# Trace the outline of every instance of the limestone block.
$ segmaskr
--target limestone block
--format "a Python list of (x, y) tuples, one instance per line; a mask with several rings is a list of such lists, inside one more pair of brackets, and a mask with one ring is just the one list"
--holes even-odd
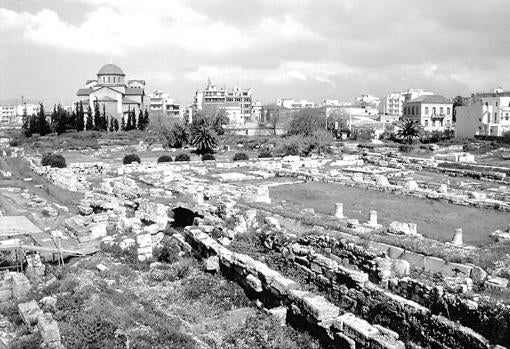
[(126, 250), (130, 248), (130, 247), (135, 245), (136, 244), (135, 240), (131, 238), (129, 238), (122, 240), (119, 244), (119, 246), (122, 250)]
[(401, 258), (407, 261), (414, 267), (419, 269), (424, 268), (425, 264), (424, 265), (425, 257), (425, 256), (420, 254), (409, 251), (406, 250), (404, 254)]
[(337, 274), (350, 278), (350, 279), (359, 284), (363, 284), (367, 282), (369, 278), (367, 273), (365, 273), (361, 271), (352, 269), (342, 265), (338, 265), (337, 270)]
[(31, 327), (37, 324), (38, 319), (39, 315), (42, 315), (43, 313), (35, 300), (31, 300), (31, 301), (23, 303), (18, 304), (18, 311), (23, 321), (27, 326)]
[(151, 246), (152, 244), (151, 234), (140, 234), (136, 236), (136, 241), (138, 245), (138, 246), (142, 247)]
[(363, 347), (369, 347), (371, 340), (375, 336), (380, 333), (378, 329), (371, 325), (366, 321), (362, 319), (355, 317), (348, 317), (343, 320), (343, 333), (347, 336), (353, 339)]
[(306, 311), (318, 321), (323, 321), (338, 317), (340, 309), (336, 306), (327, 301), (324, 297), (317, 295), (308, 294), (303, 297), (303, 304)]
[(508, 280), (504, 278), (491, 276), (485, 282), (485, 286), (490, 289), (502, 290), (507, 288), (509, 280)]
[(286, 295), (289, 290), (299, 288), (299, 285), (294, 281), (290, 279), (284, 277), (278, 273), (278, 274), (273, 276), (273, 277), (268, 283), (270, 287), (274, 290), (275, 290), (281, 295)]
[(414, 191), (419, 189), (419, 187), (416, 181), (407, 181), (404, 186), (407, 190)]
[(281, 326), (285, 326), (286, 322), (287, 312), (287, 308), (282, 306), (274, 308), (273, 308), (268, 311), (278, 322)]
[(477, 266), (474, 266), (471, 271), (471, 275), (470, 276), (473, 281), (473, 283), (478, 284), (484, 282), (487, 277), (487, 272), (485, 271), (481, 268)]
[(102, 238), (106, 236), (107, 234), (107, 223), (105, 222), (101, 222), (90, 226), (90, 238), (93, 240)]
[(93, 212), (93, 208), (88, 206), (86, 206), (78, 205), (77, 207), (80, 214), (84, 216), (87, 216), (92, 214)]
[(31, 286), (30, 282), (29, 281), (25, 275), (21, 273), (13, 273), (12, 276), (12, 293), (14, 298), (18, 299), (23, 297), (27, 295), (30, 290)]
[(250, 274), (246, 277), (246, 281), (249, 287), (250, 287), (256, 292), (260, 292), (263, 290), (261, 281), (260, 280), (260, 279), (255, 276), (251, 274)]
[(61, 339), (57, 321), (53, 320), (51, 313), (39, 314), (38, 319), (37, 326), (41, 335), (42, 341), (45, 344), (50, 347), (53, 347), (60, 344)]
[(425, 256), (424, 259), (424, 267), (426, 271), (434, 273), (445, 273), (446, 263), (443, 259), (435, 257), (429, 256)]
[(217, 256), (211, 256), (204, 261), (204, 264), (206, 271), (212, 272), (213, 271), (219, 271), (220, 267), (219, 262), (219, 257)]
[(456, 263), (447, 263), (444, 270), (444, 275), (447, 276), (459, 277), (463, 277), (465, 278), (470, 276), (471, 274), (472, 267), (467, 265)]
[(393, 234), (406, 235), (417, 235), (417, 225), (414, 223), (404, 223), (396, 221), (392, 221), (394, 222), (391, 222), (389, 228), (389, 232)]

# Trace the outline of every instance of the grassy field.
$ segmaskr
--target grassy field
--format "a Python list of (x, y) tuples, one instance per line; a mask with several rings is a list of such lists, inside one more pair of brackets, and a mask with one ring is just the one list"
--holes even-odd
[(510, 221), (510, 214), (503, 212), (455, 205), (439, 201), (402, 196), (333, 184), (318, 182), (280, 186), (270, 188), (270, 195), (273, 202), (287, 201), (287, 205), (292, 205), (299, 208), (313, 208), (318, 212), (330, 214), (334, 213), (335, 203), (340, 202), (344, 204), (344, 214), (349, 217), (358, 219), (362, 222), (367, 222), (369, 210), (377, 210), (380, 223), (387, 225), (393, 221), (410, 222), (417, 223), (418, 231), (425, 236), (444, 241), (450, 241), (455, 228), (463, 228), (464, 243), (479, 246), (486, 244), (489, 240), (489, 234), (497, 229), (506, 229)]

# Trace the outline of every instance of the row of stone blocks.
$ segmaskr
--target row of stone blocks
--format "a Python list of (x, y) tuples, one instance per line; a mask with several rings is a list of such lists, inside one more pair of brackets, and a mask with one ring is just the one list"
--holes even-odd
[[(388, 327), (400, 333), (399, 321), (403, 324), (413, 321), (420, 323), (419, 327), (423, 337), (420, 342), (426, 342), (435, 338), (443, 338), (442, 348), (488, 348), (492, 347), (487, 339), (469, 328), (449, 320), (441, 316), (432, 315), (431, 311), (420, 302), (429, 306), (434, 305), (434, 301), (444, 296), (442, 288), (436, 288), (428, 287), (409, 278), (394, 278), (391, 283), (390, 292), (370, 282), (367, 273), (339, 264), (335, 260), (321, 255), (296, 244), (291, 248), (295, 254), (302, 257), (295, 257), (295, 266), (306, 273), (321, 289), (329, 290), (329, 294), (339, 301), (343, 308), (355, 313), (362, 312), (362, 308), (367, 308), (369, 313), (377, 309), (379, 303), (383, 303), (390, 309), (399, 309), (399, 314)], [(469, 303), (473, 306), (473, 302), (467, 302), (466, 309)], [(394, 293), (401, 293), (401, 297)]]
[(248, 293), (259, 299), (267, 306), (273, 307), (284, 306), (287, 311), (287, 321), (301, 326), (305, 325), (314, 333), (342, 347), (357, 348), (403, 349), (404, 345), (394, 332), (379, 326), (373, 326), (366, 321), (349, 313), (340, 315), (340, 308), (329, 302), (322, 296), (310, 293), (301, 289), (300, 285), (271, 269), (265, 264), (246, 255), (231, 252), (201, 230), (187, 227), (184, 232), (186, 241), (200, 258), (207, 258), (217, 259), (218, 268), (228, 276), (233, 278), (246, 288)]

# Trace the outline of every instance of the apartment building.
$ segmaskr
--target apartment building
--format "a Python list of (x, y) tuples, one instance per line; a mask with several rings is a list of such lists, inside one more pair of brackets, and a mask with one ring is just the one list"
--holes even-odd
[(208, 80), (206, 88), (200, 91), (196, 91), (193, 106), (194, 111), (202, 111), (208, 114), (213, 114), (220, 109), (224, 109), (229, 117), (230, 122), (240, 125), (253, 121), (253, 112), (252, 89), (243, 89), (236, 87), (230, 89), (224, 88), (219, 88)]
[(149, 104), (148, 110), (151, 117), (161, 115), (161, 116), (183, 118), (183, 112), (180, 104), (175, 102), (174, 100), (169, 97), (169, 94), (165, 93), (161, 90), (156, 90), (148, 96)]

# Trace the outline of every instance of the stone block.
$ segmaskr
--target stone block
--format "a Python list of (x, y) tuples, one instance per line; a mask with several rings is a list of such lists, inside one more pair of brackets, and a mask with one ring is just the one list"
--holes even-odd
[(337, 348), (348, 349), (356, 349), (356, 345), (354, 340), (341, 333), (335, 333), (334, 336), (334, 343)]
[(396, 277), (401, 278), (406, 276), (409, 275), (410, 271), (410, 265), (408, 261), (404, 260), (396, 259), (398, 260), (393, 260), (392, 267), (392, 271)]
[(372, 337), (374, 337), (380, 333), (378, 329), (374, 327), (364, 320), (356, 317), (349, 317), (344, 319), (343, 324), (343, 333), (350, 338), (353, 339), (363, 347), (369, 347)]
[(454, 277), (462, 277), (466, 278), (470, 277), (471, 273), (472, 267), (467, 265), (456, 263), (447, 263), (444, 270), (444, 274), (445, 276)]
[(246, 282), (250, 288), (254, 290), (256, 292), (260, 292), (263, 290), (262, 285), (262, 283), (259, 278), (251, 274), (249, 274), (246, 278)]
[(429, 256), (425, 256), (424, 259), (424, 266), (426, 271), (434, 273), (445, 273), (446, 264), (448, 264), (443, 259), (435, 257)]
[(417, 235), (417, 225), (414, 223), (406, 223), (395, 221), (394, 221), (390, 223), (389, 230), (390, 233), (400, 235)]
[(55, 321), (50, 313), (39, 314), (38, 319), (37, 326), (41, 335), (42, 341), (46, 346), (50, 347), (59, 347), (61, 339), (57, 321)]
[(102, 238), (106, 236), (107, 234), (107, 222), (101, 222), (90, 226), (90, 238), (93, 240)]
[(478, 284), (484, 282), (487, 277), (487, 272), (481, 268), (477, 266), (474, 266), (471, 271), (471, 275), (470, 276), (473, 281), (473, 283)]
[(388, 246), (389, 246), (387, 254), (392, 259), (397, 259), (401, 258), (405, 251), (403, 248), (387, 245)]
[(420, 254), (409, 251), (406, 250), (404, 254), (401, 258), (407, 261), (414, 267), (420, 269), (424, 268), (425, 262), (425, 256)]
[(324, 297), (317, 295), (310, 295), (312, 294), (303, 296), (303, 304), (307, 312), (312, 316), (318, 321), (322, 321), (338, 317), (340, 309), (336, 306), (327, 301)]
[(136, 240), (137, 244), (141, 247), (151, 246), (152, 244), (151, 234), (140, 234), (136, 236)]
[(282, 306), (274, 308), (273, 308), (268, 311), (278, 322), (281, 326), (285, 326), (286, 322), (287, 312), (287, 308)]
[(299, 285), (294, 281), (290, 279), (284, 277), (279, 274), (273, 277), (268, 283), (271, 288), (275, 290), (281, 295), (286, 295), (289, 290), (299, 288)]
[(23, 303), (18, 304), (18, 311), (23, 321), (27, 326), (31, 327), (37, 324), (39, 315), (42, 315), (43, 313), (35, 300), (31, 300), (31, 301)]
[(206, 271), (212, 272), (214, 271), (215, 272), (220, 270), (219, 259), (219, 257), (217, 256), (211, 256), (204, 261), (204, 264)]

